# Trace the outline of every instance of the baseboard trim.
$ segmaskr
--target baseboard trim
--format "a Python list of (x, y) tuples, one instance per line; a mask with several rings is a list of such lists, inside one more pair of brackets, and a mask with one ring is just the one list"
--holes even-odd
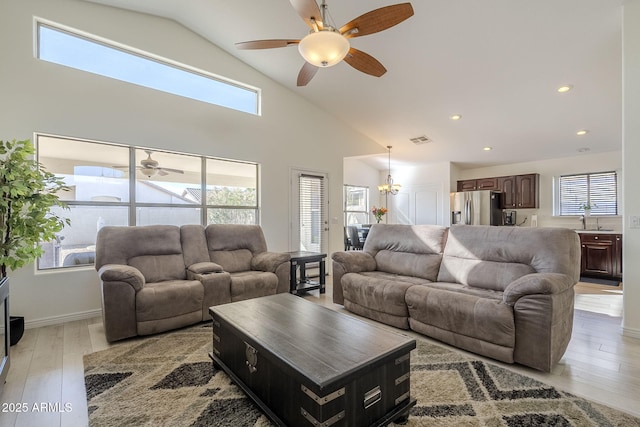
[(622, 335), (628, 337), (634, 338), (636, 339), (640, 339), (640, 330), (636, 329), (628, 328), (623, 327), (622, 330), (623, 330)]
[(82, 312), (74, 313), (37, 319), (29, 320), (25, 320), (25, 329), (31, 329), (45, 326), (49, 326), (74, 321), (88, 319), (102, 316), (102, 311), (103, 310), (99, 309)]

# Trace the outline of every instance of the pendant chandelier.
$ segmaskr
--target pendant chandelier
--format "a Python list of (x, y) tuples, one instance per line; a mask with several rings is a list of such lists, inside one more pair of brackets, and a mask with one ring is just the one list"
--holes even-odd
[(392, 183), (394, 182), (391, 176), (390, 167), (390, 154), (392, 146), (387, 146), (388, 152), (388, 173), (387, 178), (384, 184), (378, 185), (379, 190), (381, 195), (389, 195), (387, 194), (396, 195), (400, 191), (401, 185)]

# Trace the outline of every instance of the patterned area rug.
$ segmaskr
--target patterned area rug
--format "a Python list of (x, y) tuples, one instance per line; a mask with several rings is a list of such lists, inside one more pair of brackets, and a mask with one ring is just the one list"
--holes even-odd
[[(129, 340), (102, 351), (84, 356), (85, 376), (90, 426), (230, 426), (271, 426), (270, 422), (244, 393), (232, 383), (224, 372), (213, 369), (208, 354), (211, 348), (212, 333), (210, 323), (151, 337)], [(640, 426), (640, 419), (564, 392), (533, 379), (419, 339), (418, 346), (412, 353), (411, 393), (418, 403), (412, 410), (407, 426), (631, 426)]]

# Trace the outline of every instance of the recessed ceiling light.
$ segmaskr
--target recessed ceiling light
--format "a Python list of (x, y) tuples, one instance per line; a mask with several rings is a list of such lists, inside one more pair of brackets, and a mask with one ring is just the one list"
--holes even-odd
[(589, 134), (589, 130), (583, 129), (578, 131), (577, 130), (576, 135), (581, 136), (583, 136), (587, 134), (588, 132)]
[(454, 120), (460, 120), (462, 117), (463, 116), (459, 114), (455, 114), (449, 117), (451, 118), (449, 119)]
[(488, 146), (483, 147), (483, 150), (486, 151), (491, 151), (492, 149), (492, 147)]
[(557, 90), (557, 92), (561, 93), (565, 93), (571, 90), (573, 86), (571, 85), (562, 85), (564, 86), (560, 86)]

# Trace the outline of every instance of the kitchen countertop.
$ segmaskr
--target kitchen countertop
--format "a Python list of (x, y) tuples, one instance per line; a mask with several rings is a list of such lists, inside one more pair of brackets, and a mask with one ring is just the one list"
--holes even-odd
[(603, 229), (599, 230), (593, 229), (585, 229), (587, 230), (579, 229), (575, 229), (576, 233), (595, 234), (622, 234), (622, 232), (621, 231), (617, 231), (610, 229)]

